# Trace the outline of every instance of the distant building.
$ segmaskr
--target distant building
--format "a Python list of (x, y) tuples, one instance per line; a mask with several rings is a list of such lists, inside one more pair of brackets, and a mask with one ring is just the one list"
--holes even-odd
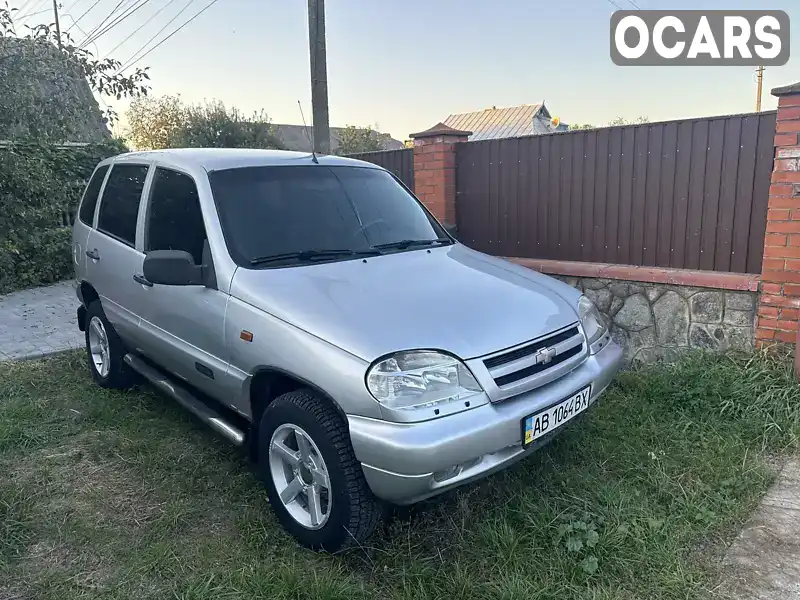
[[(277, 124), (272, 124), (271, 129), (281, 141), (287, 150), (310, 152), (312, 145), (309, 140), (311, 137), (311, 128), (306, 129), (303, 125)], [(376, 132), (380, 142), (382, 150), (392, 150), (404, 148), (403, 142), (394, 139), (388, 134)], [(346, 128), (334, 127), (330, 127), (330, 149), (333, 153), (340, 144), (340, 135)]]
[(473, 141), (546, 134), (568, 130), (568, 126), (564, 123), (553, 124), (553, 118), (544, 103), (538, 104), (532, 104), (503, 108), (494, 107), (475, 112), (452, 114), (445, 119), (444, 124), (455, 129), (473, 132), (468, 140)]

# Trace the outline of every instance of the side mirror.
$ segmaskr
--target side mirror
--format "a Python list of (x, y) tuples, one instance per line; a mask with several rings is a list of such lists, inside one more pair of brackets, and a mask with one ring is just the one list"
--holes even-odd
[(457, 226), (454, 224), (450, 224), (444, 223), (443, 226), (447, 233), (454, 238), (457, 239)]
[(203, 267), (195, 264), (192, 256), (188, 252), (180, 250), (155, 250), (148, 253), (145, 257), (143, 265), (143, 273), (145, 278), (152, 283), (168, 285), (203, 285)]

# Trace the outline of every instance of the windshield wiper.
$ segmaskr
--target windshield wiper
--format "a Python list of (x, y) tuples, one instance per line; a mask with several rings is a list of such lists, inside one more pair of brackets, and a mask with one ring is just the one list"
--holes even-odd
[(374, 245), (374, 247), (378, 249), (406, 249), (411, 247), (426, 246), (437, 244), (450, 244), (451, 240), (448, 238), (435, 238), (437, 239), (419, 240), (408, 239), (395, 242)]
[(318, 249), (298, 251), (258, 257), (249, 260), (249, 264), (253, 266), (263, 264), (288, 260), (295, 260), (303, 262), (312, 262), (316, 260), (323, 260), (344, 257), (376, 256), (383, 253), (377, 248), (366, 250), (336, 249)]

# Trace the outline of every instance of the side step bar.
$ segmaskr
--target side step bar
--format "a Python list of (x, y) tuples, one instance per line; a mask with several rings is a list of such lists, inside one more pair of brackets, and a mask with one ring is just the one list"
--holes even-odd
[(243, 444), (245, 437), (244, 432), (228, 423), (214, 410), (196, 397), (185, 388), (139, 358), (131, 354), (126, 354), (124, 360), (129, 366), (141, 375), (162, 392), (166, 394), (209, 425), (213, 429), (239, 447)]

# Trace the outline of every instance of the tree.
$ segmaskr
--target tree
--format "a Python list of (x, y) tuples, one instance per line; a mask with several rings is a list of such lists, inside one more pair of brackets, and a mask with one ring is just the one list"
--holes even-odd
[(101, 112), (92, 93), (100, 97), (133, 98), (148, 94), (147, 69), (137, 68), (130, 76), (120, 73), (121, 62), (109, 58), (99, 60), (87, 49), (78, 48), (69, 35), (62, 32), (60, 41), (52, 25), (41, 25), (31, 28), (23, 35), (18, 33), (13, 19), (16, 8), (0, 7), (0, 137), (45, 139), (52, 142), (65, 141), (87, 141), (75, 138), (90, 136), (93, 132), (103, 138), (109, 137), (105, 124), (113, 123), (117, 115), (110, 109)]
[[(136, 97), (148, 93), (146, 69), (136, 69), (130, 76), (120, 73), (121, 63), (112, 59), (97, 60), (88, 50), (78, 48), (67, 33), (59, 37), (52, 27), (45, 25), (29, 28), (24, 36), (17, 33), (14, 21), (15, 9), (0, 6), (0, 139), (10, 143), (0, 151), (0, 292), (66, 279), (72, 274), (71, 235), (66, 216), (75, 209), (89, 177), (100, 160), (125, 150), (116, 140), (112, 140), (107, 124), (116, 117), (112, 111), (101, 111), (95, 97)], [(85, 146), (65, 146), (60, 142), (87, 142)]]
[(252, 117), (246, 117), (235, 107), (229, 109), (220, 101), (213, 100), (205, 103), (191, 105), (185, 108), (183, 126), (178, 130), (175, 142), (179, 147), (219, 147), (242, 148), (262, 148), (283, 149), (283, 144), (274, 132), (267, 114), (263, 111), (253, 113)]
[(236, 108), (227, 108), (221, 101), (213, 100), (198, 104), (186, 104), (177, 96), (164, 96), (157, 98), (141, 98), (134, 100), (126, 114), (128, 122), (128, 139), (139, 149), (154, 149), (188, 147), (284, 148), (275, 132), (265, 111), (254, 112), (251, 117), (246, 117)]
[(348, 125), (341, 132), (339, 136), (339, 146), (335, 149), (335, 154), (343, 155), (377, 151), (383, 150), (379, 133), (370, 127), (359, 127)]
[(612, 120), (607, 124), (610, 126), (619, 126), (641, 124), (646, 124), (650, 122), (648, 117), (644, 116), (640, 116), (633, 120), (628, 120), (622, 117), (618, 117)]
[[(650, 122), (648, 117), (640, 116), (633, 120), (629, 120), (622, 117), (618, 117), (608, 122), (608, 126), (620, 126), (642, 124), (646, 124)], [(596, 128), (596, 126), (589, 124), (575, 124), (569, 126), (569, 131), (586, 130), (591, 130)]]
[(184, 106), (178, 96), (162, 96), (160, 97), (141, 97), (133, 101), (126, 112), (126, 116), (128, 125), (127, 138), (135, 148), (144, 150), (174, 147), (176, 136), (184, 121)]

